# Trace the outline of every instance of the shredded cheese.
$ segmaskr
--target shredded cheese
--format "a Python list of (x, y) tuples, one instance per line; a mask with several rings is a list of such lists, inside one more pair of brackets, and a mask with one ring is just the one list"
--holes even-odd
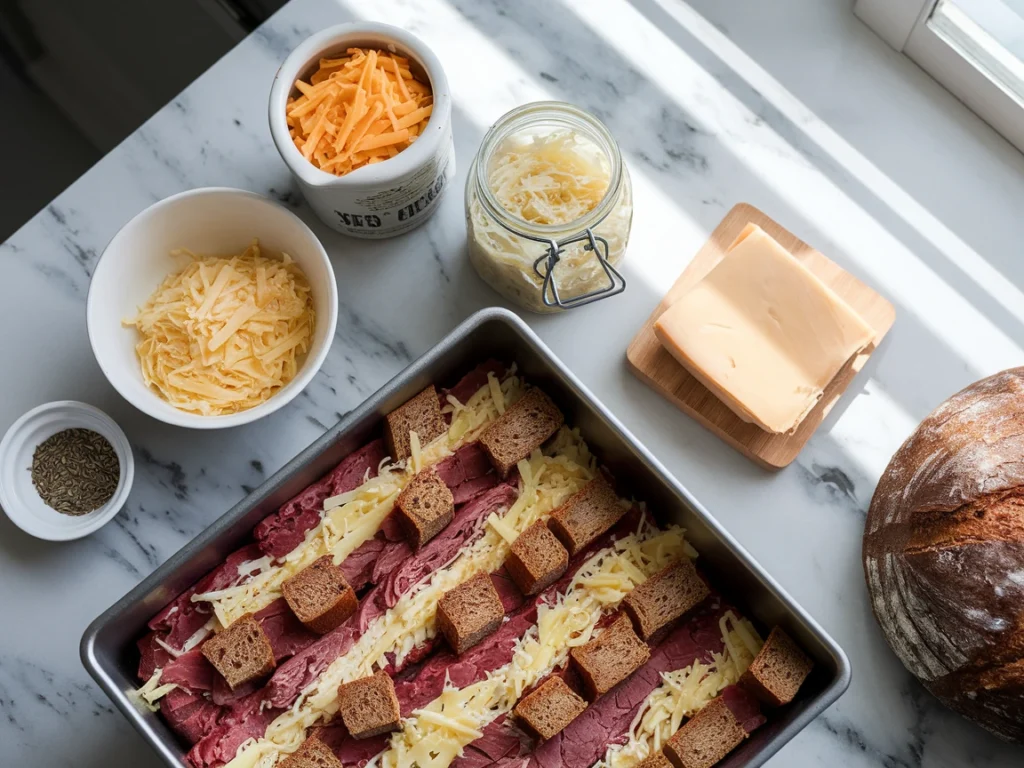
[(190, 257), (187, 267), (167, 277), (133, 318), (122, 321), (125, 326), (137, 328), (141, 338), (136, 347), (145, 383), (176, 408), (201, 415), (222, 415), (246, 410), (262, 403), (294, 378), (311, 343), (315, 321), (310, 285), (300, 268), (286, 254), (274, 259), (263, 254), (256, 239), (243, 253), (232, 257), (198, 256), (184, 250), (171, 253)]
[(322, 521), (307, 533), (303, 542), (279, 562), (268, 566), (237, 586), (194, 595), (193, 602), (208, 602), (221, 627), (225, 628), (241, 616), (264, 608), (280, 596), (282, 583), (325, 554), (332, 554), (339, 565), (352, 551), (375, 535), (384, 519), (389, 514), (398, 495), (419, 470), (435, 464), (453, 453), (455, 449), (477, 438), (499, 416), (499, 406), (505, 407), (521, 397), (524, 382), (512, 370), (500, 383), (496, 394), (490, 385), (482, 386), (454, 415), (448, 432), (426, 446), (420, 447), (418, 437), (414, 441), (414, 456), (405, 464), (386, 464), (379, 468), (379, 474), (354, 490), (325, 499)]
[[(430, 579), (404, 595), (387, 613), (372, 624), (344, 657), (336, 660), (300, 696), (291, 710), (278, 716), (267, 729), (264, 738), (243, 743), (230, 768), (245, 766), (271, 766), (280, 754), (293, 752), (304, 740), (307, 729), (334, 715), (337, 710), (336, 692), (340, 684), (372, 674), (375, 667), (386, 666), (388, 654), (394, 654), (396, 663), (401, 663), (409, 653), (436, 635), (435, 617), (437, 603), (444, 593), (480, 573), (494, 572), (501, 567), (510, 549), (509, 543), (489, 526), (478, 540), (462, 548), (452, 561), (434, 572)], [(499, 518), (509, 530), (521, 532), (534, 522), (543, 518), (594, 477), (597, 463), (576, 432), (563, 428), (548, 450), (560, 450), (556, 455), (545, 455), (536, 450), (529, 459), (519, 463), (520, 491), (518, 498)], [(634, 549), (643, 556), (647, 556), (643, 549)]]
[(341, 176), (362, 167), (389, 159), (410, 146), (424, 131), (432, 113), (433, 99), (430, 87), (413, 76), (406, 58), (383, 51), (351, 48), (340, 58), (320, 59), (319, 66), (308, 82), (297, 80), (294, 86), (300, 95), (289, 99), (286, 109), (286, 119), (293, 142), (306, 159), (322, 170)]
[(660, 751), (665, 743), (679, 728), (685, 719), (691, 717), (721, 693), (724, 688), (737, 682), (760, 647), (761, 641), (752, 624), (729, 611), (724, 614), (720, 621), (724, 651), (720, 654), (715, 653), (709, 664), (698, 661), (683, 669), (662, 674), (662, 684), (649, 695), (631, 724), (628, 740), (623, 744), (609, 747), (604, 757), (594, 768), (631, 768), (651, 754)]
[[(597, 634), (596, 625), (603, 614), (612, 609), (638, 584), (632, 575), (639, 574), (644, 578), (689, 554), (681, 529), (675, 528), (656, 537), (648, 526), (643, 526), (639, 532), (598, 553), (585, 563), (566, 591), (552, 603), (539, 606), (537, 625), (518, 641), (511, 663), (488, 674), (484, 680), (461, 689), (448, 688), (435, 700), (403, 721), (401, 730), (392, 736), (388, 749), (377, 758), (379, 768), (446, 768), (464, 747), (480, 736), (483, 727), (501, 715), (510, 712), (525, 691), (567, 660), (571, 648), (585, 643)], [(675, 539), (675, 547), (661, 546), (666, 535)]]
[(542, 225), (566, 224), (581, 218), (598, 206), (604, 197), (610, 184), (611, 170), (605, 153), (591, 140), (571, 130), (562, 129), (541, 135), (514, 134), (508, 137), (494, 150), (487, 175), (489, 188), (500, 204), (511, 214), (522, 221)]
[(159, 711), (158, 700), (178, 687), (176, 684), (170, 684), (160, 685), (160, 681), (162, 674), (162, 668), (157, 668), (146, 684), (139, 688), (129, 692), (129, 697), (133, 698), (142, 706), (152, 712)]

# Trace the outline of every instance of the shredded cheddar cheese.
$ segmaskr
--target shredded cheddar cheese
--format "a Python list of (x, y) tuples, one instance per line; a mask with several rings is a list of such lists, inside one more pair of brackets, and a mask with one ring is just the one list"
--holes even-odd
[(609, 747), (604, 758), (593, 768), (632, 768), (649, 755), (660, 751), (665, 743), (680, 727), (685, 719), (691, 717), (718, 696), (724, 688), (737, 683), (759, 649), (762, 642), (752, 624), (729, 611), (724, 614), (719, 623), (724, 647), (723, 652), (712, 654), (712, 661), (706, 664), (698, 660), (686, 668), (662, 674), (662, 684), (651, 693), (641, 707), (631, 725), (627, 742)]
[[(394, 654), (396, 664), (436, 635), (436, 605), (444, 593), (480, 573), (492, 573), (501, 567), (510, 549), (510, 544), (489, 525), (481, 537), (458, 552), (450, 562), (437, 569), (429, 579), (401, 597), (394, 607), (372, 624), (345, 656), (336, 660), (300, 696), (291, 710), (280, 715), (267, 728), (264, 738), (244, 743), (229, 768), (267, 767), (274, 765), (279, 755), (294, 752), (305, 738), (307, 729), (330, 718), (338, 709), (336, 693), (340, 684), (372, 674), (373, 670), (386, 665), (388, 654)], [(496, 518), (517, 535), (536, 521), (542, 519), (595, 476), (596, 461), (576, 432), (563, 428), (547, 449), (553, 456), (536, 451), (530, 458), (519, 463), (520, 492), (516, 502)], [(623, 547), (645, 558), (644, 551), (627, 544)], [(668, 549), (659, 545), (654, 551), (665, 553)]]
[(398, 494), (418, 472), (443, 460), (459, 447), (475, 439), (497, 418), (500, 411), (520, 397), (523, 391), (523, 381), (512, 371), (499, 383), (492, 373), (494, 384), (483, 385), (454, 415), (448, 432), (423, 447), (417, 438), (413, 440), (414, 454), (406, 463), (381, 466), (377, 477), (366, 481), (357, 489), (325, 499), (321, 522), (307, 533), (303, 542), (279, 562), (258, 571), (240, 585), (192, 596), (193, 602), (208, 602), (222, 629), (245, 614), (258, 611), (280, 597), (282, 583), (325, 554), (333, 554), (335, 564), (340, 564), (352, 551), (375, 535), (384, 519), (391, 511)]
[(424, 130), (432, 112), (433, 99), (430, 87), (413, 76), (408, 59), (385, 51), (350, 48), (342, 58), (320, 58), (319, 66), (308, 82), (297, 80), (294, 86), (300, 95), (289, 100), (285, 113), (291, 136), (296, 146), (306, 159), (322, 170), (341, 176), (367, 165), (383, 161), (408, 148)]
[(690, 555), (692, 550), (686, 543), (681, 529), (673, 528), (663, 533), (642, 524), (640, 531), (599, 552), (584, 564), (567, 589), (550, 604), (541, 604), (537, 624), (518, 641), (511, 663), (488, 674), (484, 680), (461, 689), (450, 686), (436, 699), (404, 720), (401, 729), (390, 740), (389, 748), (371, 763), (380, 768), (446, 768), (462, 751), (464, 747), (480, 736), (484, 726), (512, 710), (525, 691), (556, 668), (567, 662), (570, 649), (585, 643), (598, 633), (596, 626), (602, 615), (611, 610), (639, 583), (668, 565)]
[(308, 352), (314, 330), (314, 310), (308, 279), (287, 254), (275, 259), (263, 254), (256, 239), (242, 254), (230, 257), (198, 256), (186, 251), (175, 251), (171, 255), (186, 255), (192, 260), (184, 269), (167, 277), (133, 319), (123, 321), (124, 325), (137, 327), (141, 338), (136, 347), (145, 383), (177, 409), (204, 415), (223, 415), (245, 410), (261, 404), (295, 377), (304, 354)]

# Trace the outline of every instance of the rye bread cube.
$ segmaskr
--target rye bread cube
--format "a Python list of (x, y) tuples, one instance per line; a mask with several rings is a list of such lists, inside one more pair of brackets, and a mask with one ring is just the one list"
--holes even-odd
[(332, 555), (325, 555), (282, 583), (282, 593), (292, 612), (310, 630), (322, 635), (334, 630), (358, 609), (358, 600), (353, 589), (348, 583), (340, 567), (334, 565)]
[(570, 556), (575, 556), (619, 521), (627, 511), (611, 486), (602, 475), (598, 475), (585, 486), (554, 511), (548, 521), (548, 526), (566, 548)]
[(726, 704), (724, 698), (720, 696), (710, 702), (679, 729), (665, 744), (663, 752), (675, 768), (711, 768), (738, 746), (748, 735)]
[(498, 629), (504, 618), (504, 607), (489, 575), (479, 574), (444, 594), (439, 600), (436, 619), (438, 628), (456, 654), (462, 654)]
[(582, 680), (588, 700), (594, 701), (622, 682), (650, 659), (650, 648), (636, 636), (628, 616), (620, 615), (596, 637), (583, 645), (570, 649), (570, 658)]
[(443, 530), (454, 518), (455, 507), (453, 494), (433, 467), (418, 473), (401, 493), (395, 503), (395, 509), (402, 527), (413, 546), (417, 550)]
[(221, 675), (232, 690), (242, 685), (262, 678), (270, 674), (275, 668), (275, 660), (274, 653), (268, 638), (262, 627), (250, 613), (234, 621), (228, 628), (216, 634), (201, 646), (201, 653)]
[(323, 742), (314, 736), (309, 736), (300, 746), (298, 750), (287, 757), (279, 763), (277, 768), (343, 768), (343, 764)]
[(446, 432), (447, 425), (441, 412), (439, 397), (434, 386), (430, 385), (403, 405), (386, 415), (385, 420), (385, 442), (390, 456), (396, 461), (404, 461), (411, 456), (411, 432), (416, 432), (421, 445), (427, 444)]
[(480, 443), (500, 476), (505, 479), (519, 461), (528, 457), (533, 450), (538, 448), (564, 424), (564, 415), (543, 391), (537, 388), (530, 388), (523, 396), (509, 407), (481, 436)]
[(372, 675), (341, 685), (338, 692), (338, 713), (350, 735), (355, 739), (365, 739), (393, 731), (398, 729), (400, 722), (400, 706), (392, 679), (381, 669)]
[(536, 595), (556, 582), (567, 570), (569, 558), (568, 552), (559, 540), (542, 521), (537, 521), (520, 534), (513, 543), (505, 562), (505, 567), (523, 595)]
[(665, 756), (662, 752), (655, 752), (637, 764), (634, 768), (672, 768), (672, 764)]
[(559, 675), (554, 675), (524, 697), (516, 704), (513, 713), (525, 729), (537, 739), (548, 740), (563, 730), (586, 709), (587, 704)]
[(762, 648), (740, 679), (739, 684), (763, 703), (775, 707), (782, 706), (791, 702), (812, 670), (813, 660), (779, 627), (774, 627), (770, 633)]
[(624, 599), (623, 606), (640, 638), (646, 641), (657, 632), (678, 619), (695, 607), (710, 595), (710, 591), (689, 558), (685, 558), (681, 561), (666, 567), (632, 590)]

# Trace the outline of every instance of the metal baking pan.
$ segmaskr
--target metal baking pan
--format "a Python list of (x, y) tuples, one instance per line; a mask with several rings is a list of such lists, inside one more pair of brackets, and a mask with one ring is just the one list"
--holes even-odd
[(561, 407), (569, 424), (577, 426), (599, 460), (608, 467), (626, 492), (646, 501), (659, 520), (680, 523), (701, 555), (699, 562), (714, 584), (763, 628), (780, 623), (815, 660), (815, 669), (795, 702), (758, 731), (722, 764), (723, 768), (756, 767), (765, 762), (844, 692), (850, 682), (850, 664), (844, 652), (720, 525), (592, 395), (515, 314), (501, 309), (488, 309), (476, 313), (195, 538), (92, 623), (81, 640), (81, 658), (88, 672), (169, 766), (185, 768), (184, 746), (160, 717), (136, 706), (127, 693), (135, 688), (138, 657), (135, 641), (144, 634), (148, 620), (180, 593), (219, 564), (249, 536), (256, 523), (333, 468), (342, 459), (378, 434), (381, 417), (431, 383), (453, 381), (478, 363), (492, 357), (516, 362), (527, 379), (543, 388)]

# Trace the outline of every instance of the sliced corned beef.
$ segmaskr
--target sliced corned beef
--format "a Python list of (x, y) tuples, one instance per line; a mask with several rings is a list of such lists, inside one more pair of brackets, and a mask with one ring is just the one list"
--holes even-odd
[(499, 361), (491, 359), (482, 363), (466, 374), (452, 388), (442, 389), (439, 395), (442, 407), (448, 404), (447, 395), (452, 396), (464, 405), (477, 391), (488, 383), (488, 373), (494, 373), (500, 381), (507, 369), (506, 365)]
[(157, 668), (161, 668), (171, 661), (174, 657), (160, 645), (156, 641), (159, 636), (158, 632), (151, 632), (139, 639), (137, 645), (140, 655), (138, 674), (139, 679), (146, 681), (152, 676)]
[(197, 647), (168, 662), (163, 669), (161, 680), (162, 684), (174, 684), (193, 692), (212, 690), (217, 675), (216, 671)]
[(408, 558), (389, 574), (385, 583), (385, 608), (392, 608), (404, 594), (454, 557), (460, 549), (476, 540), (483, 532), (486, 519), (490, 514), (513, 504), (518, 496), (517, 486), (510, 483), (503, 483), (458, 509), (452, 522), (413, 556)]
[(743, 728), (749, 734), (765, 723), (767, 719), (761, 714), (759, 702), (750, 693), (736, 685), (725, 687), (720, 695), (733, 715)]
[(486, 453), (477, 441), (459, 448), (453, 455), (436, 464), (436, 472), (453, 493), (455, 504), (464, 504), (497, 484), (499, 480)]
[[(193, 746), (186, 756), (190, 764), (196, 768), (219, 768), (232, 760), (241, 744), (251, 738), (259, 738), (265, 734), (267, 726), (280, 714), (281, 710), (270, 709), (260, 710), (257, 700), (256, 706), (246, 706), (242, 708), (244, 717), (235, 717), (231, 713), (221, 718), (221, 722)], [(259, 699), (260, 693), (252, 694), (255, 699)]]
[(347, 653), (361, 633), (357, 627), (356, 616), (353, 616), (333, 631), (321, 637), (278, 667), (271, 677), (264, 690), (265, 697), (273, 706), (285, 708), (291, 705), (302, 689), (314, 680), (336, 659)]
[(710, 661), (712, 652), (722, 652), (722, 643), (717, 623), (723, 611), (717, 600), (710, 601), (707, 608), (686, 624), (675, 628), (653, 650), (649, 661), (625, 681), (591, 705), (564, 730), (548, 741), (538, 744), (522, 735), (524, 748), (517, 753), (508, 753), (491, 763), (481, 762), (476, 743), (491, 739), (500, 744), (509, 744), (508, 727), (492, 723), (483, 730), (483, 737), (466, 750), (466, 756), (455, 761), (452, 768), (479, 768), (485, 764), (507, 768), (522, 766), (533, 768), (586, 768), (601, 758), (608, 745), (623, 742), (633, 719), (645, 699), (661, 682), (661, 673), (687, 667), (696, 660)]
[(348, 731), (339, 720), (314, 730), (314, 735), (328, 747), (342, 763), (345, 768), (362, 767), (374, 756), (387, 749), (391, 734), (387, 733), (364, 739), (354, 739), (350, 737)]
[(516, 726), (513, 721), (502, 715), (483, 729), (483, 736), (464, 748), (463, 754), (452, 763), (452, 767), (465, 768), (485, 768), (486, 766), (499, 765), (509, 768), (514, 765), (521, 765), (527, 762), (529, 758), (523, 756), (528, 754), (534, 743), (529, 736)]
[(304, 541), (306, 532), (319, 524), (324, 500), (331, 496), (353, 490), (362, 484), (367, 476), (374, 477), (380, 464), (387, 455), (383, 440), (377, 439), (351, 454), (343, 460), (327, 475), (281, 506), (277, 513), (272, 514), (259, 523), (254, 530), (254, 535), (263, 553), (275, 558), (283, 557)]
[(179, 650), (206, 624), (210, 617), (209, 605), (203, 602), (192, 602), (191, 598), (195, 594), (228, 588), (241, 582), (243, 577), (239, 573), (238, 567), (246, 562), (258, 559), (263, 556), (256, 544), (250, 544), (230, 554), (223, 563), (176, 598), (149, 622), (149, 628), (158, 632), (162, 640), (173, 648)]
[(375, 565), (380, 557), (388, 542), (379, 535), (366, 541), (358, 547), (341, 563), (340, 568), (347, 582), (358, 592), (372, 582)]
[(200, 693), (190, 692), (182, 688), (171, 690), (160, 702), (160, 710), (171, 727), (190, 744), (194, 744), (215, 727), (217, 719), (221, 712), (221, 708), (210, 702)]

